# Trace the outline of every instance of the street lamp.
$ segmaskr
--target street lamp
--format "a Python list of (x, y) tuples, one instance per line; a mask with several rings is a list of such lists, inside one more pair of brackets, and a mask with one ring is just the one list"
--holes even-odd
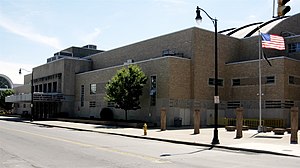
[(196, 18), (195, 18), (197, 22), (201, 21), (202, 19), (201, 14), (200, 16), (200, 11), (203, 11), (209, 18), (212, 22), (214, 26), (215, 30), (215, 78), (214, 82), (215, 90), (214, 102), (215, 106), (214, 111), (215, 115), (214, 120), (214, 132), (213, 137), (212, 144), (220, 144), (218, 137), (218, 106), (219, 102), (218, 89), (219, 80), (218, 79), (218, 50), (217, 33), (217, 19), (212, 18), (207, 12), (198, 6), (197, 5), (196, 12)]
[[(33, 78), (33, 69), (31, 72), (31, 104), (30, 106), (31, 108), (31, 121), (33, 121), (34, 115), (34, 110), (33, 95), (34, 91)], [(22, 74), (22, 70), (25, 70), (26, 72), (30, 72), (31, 71), (26, 70), (27, 69), (20, 68), (19, 70), (19, 74)]]

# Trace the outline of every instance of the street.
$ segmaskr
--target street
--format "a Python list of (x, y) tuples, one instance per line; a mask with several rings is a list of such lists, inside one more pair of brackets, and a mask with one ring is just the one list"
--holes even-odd
[[(287, 168), (299, 167), (300, 163), (300, 158), (279, 156), (273, 155), (224, 150), (213, 148), (183, 145), (142, 139), (133, 138), (111, 135), (51, 127), (40, 126), (21, 122), (11, 121), (0, 117), (0, 167), (3, 168), (19, 167), (24, 168), (56, 168), (60, 167), (65, 168), (74, 168), (78, 167), (91, 168), (101, 167), (110, 168), (120, 167), (124, 168), (141, 167), (145, 168), (154, 167), (162, 167), (166, 168), (171, 167), (201, 167), (205, 168), (230, 167), (263, 167), (261, 168), (270, 167), (289, 167)], [(121, 128), (107, 128), (110, 129), (123, 129)]]

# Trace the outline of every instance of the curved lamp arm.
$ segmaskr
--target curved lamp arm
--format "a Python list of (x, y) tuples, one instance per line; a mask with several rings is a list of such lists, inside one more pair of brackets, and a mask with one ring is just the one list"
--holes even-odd
[(215, 17), (215, 19), (210, 16), (207, 12), (198, 6), (197, 6), (196, 10), (196, 14), (197, 14), (195, 19), (198, 20), (202, 20), (202, 18), (200, 14), (200, 11), (203, 11), (213, 23), (215, 27), (217, 23), (217, 19)]

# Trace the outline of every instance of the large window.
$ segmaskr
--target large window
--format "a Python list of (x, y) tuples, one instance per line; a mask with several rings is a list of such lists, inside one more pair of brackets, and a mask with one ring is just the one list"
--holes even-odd
[(81, 107), (85, 106), (84, 105), (84, 85), (81, 85)]
[(43, 84), (43, 92), (46, 93), (47, 93), (47, 84)]
[(48, 93), (52, 93), (52, 83), (48, 83)]
[(53, 82), (53, 92), (56, 93), (57, 91), (57, 82)]
[(156, 76), (151, 76), (150, 81), (151, 82), (150, 85), (150, 106), (155, 106), (156, 104), (157, 87), (157, 81)]
[(300, 43), (299, 42), (297, 43), (292, 43), (288, 44), (288, 53), (300, 52)]
[(90, 84), (90, 94), (96, 94), (97, 88), (96, 84)]
[(43, 88), (42, 90), (43, 86), (44, 85), (40, 84), (38, 86), (38, 92), (42, 92), (43, 90)]

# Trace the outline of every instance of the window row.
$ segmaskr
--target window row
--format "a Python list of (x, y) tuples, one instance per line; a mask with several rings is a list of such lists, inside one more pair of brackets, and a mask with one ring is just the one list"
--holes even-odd
[[(245, 86), (254, 85), (258, 85), (258, 78), (234, 78), (236, 79), (232, 79), (231, 84), (233, 86)], [(274, 84), (275, 82), (275, 76), (265, 76), (267, 77), (262, 77), (262, 84)], [(215, 84), (215, 79), (213, 78), (209, 78), (208, 83), (210, 86), (214, 86)], [(224, 86), (224, 79), (218, 79), (218, 86)]]
[(42, 82), (46, 81), (53, 80), (61, 79), (62, 75), (61, 73), (57, 73), (59, 74), (55, 74), (43, 77), (35, 79), (34, 78), (34, 83)]
[[(156, 105), (157, 93), (157, 79), (156, 75), (154, 75), (150, 77), (150, 106), (154, 106)], [(89, 91), (90, 95), (99, 94), (105, 94), (105, 89), (106, 83), (93, 83), (89, 85)], [(83, 85), (81, 85), (80, 96), (80, 102), (82, 108), (84, 105), (85, 97), (85, 86)], [(90, 102), (89, 106), (92, 107), (96, 107), (95, 102)], [(114, 106), (114, 103), (110, 102), (109, 101), (108, 106)]]
[[(282, 100), (267, 100), (265, 101), (264, 102), (264, 108), (268, 109), (277, 108), (286, 108), (288, 109), (294, 106), (295, 105), (294, 101), (288, 100), (280, 101)], [(227, 104), (227, 109), (235, 109), (243, 106), (241, 101), (228, 101)]]
[[(254, 85), (258, 85), (258, 78), (235, 78), (237, 79), (232, 79), (232, 86), (245, 86)], [(275, 82), (275, 76), (265, 76), (267, 77), (262, 77), (262, 84), (274, 84)]]
[(57, 93), (58, 91), (58, 82), (50, 82), (52, 83), (47, 83), (36, 85), (34, 87), (34, 92), (38, 92), (49, 93)]
[[(258, 78), (235, 78), (237, 79), (232, 79), (231, 84), (233, 86), (245, 86), (254, 85), (258, 85)], [(262, 77), (262, 84), (274, 84), (276, 80), (275, 76), (265, 76), (267, 77)], [(298, 85), (300, 85), (300, 77), (290, 76), (289, 76), (288, 80), (289, 84)], [(209, 78), (209, 85), (214, 86), (215, 82), (214, 78)], [(218, 86), (224, 86), (224, 80), (222, 79), (218, 79)]]

